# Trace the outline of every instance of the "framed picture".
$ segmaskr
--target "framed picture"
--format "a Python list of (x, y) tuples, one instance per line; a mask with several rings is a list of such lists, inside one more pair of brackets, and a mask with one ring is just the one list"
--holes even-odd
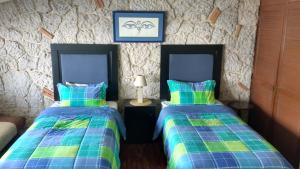
[(117, 42), (163, 42), (164, 40), (164, 20), (165, 12), (161, 12), (137, 11), (114, 11), (113, 14), (113, 19), (114, 41)]

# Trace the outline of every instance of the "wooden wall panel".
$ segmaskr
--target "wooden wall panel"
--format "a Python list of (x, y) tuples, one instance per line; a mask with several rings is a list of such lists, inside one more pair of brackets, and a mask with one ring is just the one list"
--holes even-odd
[[(282, 126), (293, 135), (297, 136), (299, 135), (300, 125), (299, 121), (300, 117), (300, 108), (299, 99), (292, 96), (288, 93), (286, 93), (281, 90), (278, 91), (277, 102), (276, 107), (274, 115), (276, 123), (277, 123)], [(274, 131), (274, 135), (276, 135), (276, 131)]]
[(299, 164), (300, 156), (300, 0), (261, 0), (260, 16), (255, 59), (250, 101), (255, 105), (254, 111), (250, 114), (252, 125), (256, 130), (270, 141), (288, 160), (296, 168), (300, 168)]
[(258, 54), (256, 58), (255, 70), (253, 76), (257, 81), (262, 81), (272, 86), (276, 83), (277, 71), (278, 59), (279, 61), (280, 47), (281, 41), (277, 39), (265, 39), (261, 38), (260, 41), (260, 47), (258, 50)]
[(252, 102), (255, 106), (255, 107), (251, 113), (249, 119), (249, 124), (265, 138), (270, 141), (271, 136), (269, 131), (271, 130), (272, 119), (273, 101), (273, 97), (274, 97), (273, 93), (272, 86), (268, 85), (269, 84), (264, 84), (254, 79), (252, 79), (251, 91), (255, 91), (255, 92), (251, 94), (251, 98)]
[[(300, 37), (299, 40), (293, 40), (287, 39), (286, 42), (285, 49), (285, 53), (281, 62), (279, 71), (278, 84), (278, 88), (296, 95), (300, 97)], [(299, 26), (299, 30), (300, 32), (300, 28)]]
[(253, 76), (256, 82), (266, 84), (266, 86), (260, 86), (263, 87), (268, 87), (264, 90), (272, 90), (276, 82), (277, 74), (277, 67), (279, 59), (282, 37), (277, 34), (282, 34), (283, 30), (284, 19), (283, 16), (284, 12), (284, 8), (280, 5), (269, 6), (261, 9), (260, 16), (260, 22), (258, 35), (257, 46)]
[(273, 5), (283, 4), (288, 0), (261, 0), (261, 7), (264, 7), (262, 8), (267, 7)]
[(300, 2), (293, 1), (293, 3), (288, 4), (287, 8), (286, 23), (286, 31), (284, 35), (285, 36), (284, 47), (283, 53), (280, 59), (277, 84), (278, 88), (276, 96), (276, 101), (274, 107), (273, 137), (272, 139), (274, 144), (289, 160), (295, 167), (299, 164), (300, 154), (300, 86), (300, 33)]
[(256, 105), (260, 107), (261, 110), (265, 112), (271, 117), (272, 117), (273, 106), (273, 102), (272, 101), (274, 96), (273, 91), (273, 86), (269, 85), (268, 83), (264, 83), (259, 80), (256, 80), (254, 77), (252, 80), (251, 90), (254, 91), (256, 91), (251, 94), (251, 99)]
[(284, 18), (283, 16), (284, 12), (284, 7), (281, 5), (270, 5), (261, 8), (257, 42), (254, 69), (251, 88), (251, 91), (256, 91), (251, 93), (251, 102), (256, 106), (255, 110), (250, 115), (249, 124), (263, 136), (268, 140), (270, 140), (271, 135), (270, 131), (272, 127), (273, 106), (275, 94), (274, 91), (276, 83), (277, 75), (277, 66), (279, 62), (279, 57), (280, 57), (282, 37), (277, 34), (282, 34), (283, 30)]
[(287, 93), (285, 93), (279, 90), (277, 97), (278, 98), (275, 110), (275, 113), (273, 122), (272, 139), (272, 143), (289, 161), (293, 166), (297, 167), (299, 163), (300, 153), (299, 135), (300, 125), (299, 121), (300, 117), (300, 105), (298, 100), (292, 97)]
[(291, 3), (295, 2), (300, 1), (300, 0), (288, 0), (289, 3)]

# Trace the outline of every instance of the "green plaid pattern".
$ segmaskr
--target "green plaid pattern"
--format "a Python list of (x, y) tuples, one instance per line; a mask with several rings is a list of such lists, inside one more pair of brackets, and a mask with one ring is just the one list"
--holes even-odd
[(176, 104), (174, 105), (183, 104), (215, 104), (214, 89), (216, 84), (214, 80), (209, 80), (202, 82), (197, 82), (193, 83), (189, 82), (183, 82), (172, 80), (168, 80), (167, 82), (169, 87), (171, 98), (171, 104)]
[(86, 169), (91, 168), (116, 169), (120, 169), (119, 149), (120, 151), (120, 137), (118, 129), (118, 123), (112, 114), (112, 110), (106, 107), (92, 108), (64, 107), (46, 109), (34, 122), (31, 126), (10, 148), (2, 157), (0, 160), (0, 169), (21, 169), (25, 168), (38, 169), (50, 168), (54, 169), (65, 169), (82, 168)]
[[(292, 169), (290, 165), (277, 150), (260, 136), (249, 128), (246, 124), (233, 114), (228, 113), (220, 108), (209, 106), (210, 111), (204, 110), (202, 109), (196, 110), (192, 108), (188, 109), (189, 106), (171, 106), (163, 109), (157, 123), (156, 133), (159, 133), (159, 126), (163, 125), (163, 134), (164, 148), (169, 160), (168, 163), (168, 169), (185, 168), (195, 169), (198, 168), (208, 168), (212, 169), (227, 168), (271, 168)], [(186, 111), (182, 109), (186, 107)], [(204, 105), (196, 105), (199, 106), (206, 106)]]
[(60, 100), (60, 106), (64, 106), (64, 107), (68, 106), (75, 107), (88, 107), (103, 106), (107, 105), (106, 100), (106, 92), (107, 86), (103, 81), (102, 83), (94, 85), (82, 86), (67, 86), (60, 83), (57, 86), (59, 92)]

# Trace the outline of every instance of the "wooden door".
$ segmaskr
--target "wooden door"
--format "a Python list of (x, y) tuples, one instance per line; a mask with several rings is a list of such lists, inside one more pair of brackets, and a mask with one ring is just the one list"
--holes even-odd
[(256, 53), (255, 57), (254, 70), (252, 79), (251, 92), (251, 102), (255, 105), (255, 109), (251, 112), (249, 121), (251, 126), (256, 130), (263, 136), (270, 141), (272, 124), (273, 108), (275, 93), (277, 74), (279, 60), (281, 52), (282, 42), (282, 36), (284, 24), (284, 17), (286, 0), (263, 0), (261, 4), (259, 24), (257, 36)]
[(280, 62), (278, 72), (277, 88), (276, 93), (276, 98), (274, 106), (274, 117), (273, 124), (272, 141), (275, 147), (279, 149), (282, 154), (297, 168), (299, 164), (300, 154), (300, 116), (300, 1), (294, 0), (290, 0), (287, 7), (286, 16), (285, 28), (284, 35), (284, 49), (280, 58)]

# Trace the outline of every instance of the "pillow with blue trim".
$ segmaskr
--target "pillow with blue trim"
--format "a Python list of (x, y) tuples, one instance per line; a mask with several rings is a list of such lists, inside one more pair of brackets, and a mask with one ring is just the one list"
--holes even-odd
[(214, 94), (214, 89), (217, 83), (213, 80), (209, 80), (202, 82), (194, 82), (196, 83), (188, 82), (184, 82), (173, 80), (168, 80), (167, 82), (169, 87), (171, 98), (170, 102), (175, 105), (186, 104), (215, 104), (216, 100)]
[(60, 106), (67, 107), (67, 106), (72, 107), (90, 107), (107, 106), (106, 99), (106, 91), (107, 87), (106, 83), (102, 82), (102, 83), (92, 85), (82, 86), (78, 86), (66, 85), (59, 83), (57, 85), (58, 90), (60, 98)]

